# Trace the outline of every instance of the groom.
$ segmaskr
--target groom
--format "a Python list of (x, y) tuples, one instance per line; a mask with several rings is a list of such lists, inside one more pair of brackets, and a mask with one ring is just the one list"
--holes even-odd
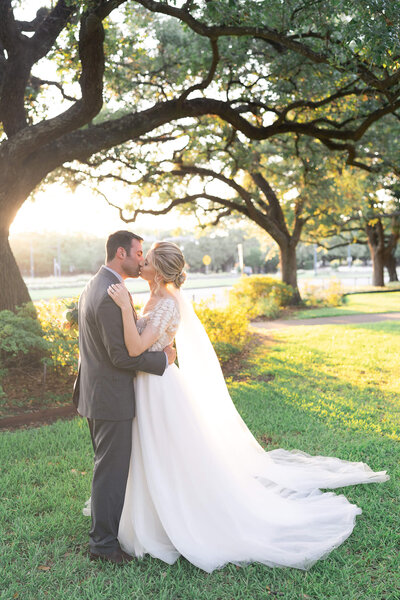
[(137, 357), (130, 357), (124, 343), (121, 310), (106, 293), (110, 284), (122, 282), (129, 277), (138, 278), (143, 261), (142, 238), (128, 231), (118, 231), (109, 236), (106, 245), (106, 263), (87, 284), (79, 300), (79, 340), (80, 362), (77, 380), (75, 384), (73, 400), (80, 415), (87, 418), (94, 451), (94, 466), (91, 501), (92, 524), (89, 536), (90, 558), (120, 564), (133, 560), (131, 556), (122, 551), (117, 538), (120, 518), (122, 510), (130, 460), (132, 436), (132, 422), (135, 412), (133, 378), (137, 370), (162, 376), (168, 364), (174, 362), (176, 355), (175, 350), (169, 346), (159, 352), (145, 352)]

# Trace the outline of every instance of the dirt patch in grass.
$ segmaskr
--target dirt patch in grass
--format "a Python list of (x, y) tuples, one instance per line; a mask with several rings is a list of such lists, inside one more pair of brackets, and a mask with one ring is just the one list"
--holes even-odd
[(269, 436), (265, 434), (262, 434), (260, 438), (261, 441), (263, 446), (266, 447), (273, 445), (274, 445), (274, 439)]
[[(251, 366), (251, 357), (253, 356), (255, 349), (261, 345), (266, 346), (276, 343), (271, 336), (264, 333), (259, 333), (256, 331), (252, 331), (250, 339), (241, 353), (236, 355), (224, 364), (222, 368), (225, 377), (228, 381), (241, 382), (246, 382), (250, 380), (250, 377), (254, 382), (254, 375), (250, 375)], [(256, 377), (258, 381), (268, 382), (274, 379), (274, 375), (265, 373)]]
[(77, 415), (76, 409), (70, 401), (70, 404), (65, 406), (53, 407), (35, 412), (27, 413), (23, 413), (9, 417), (3, 418), (0, 419), (0, 430), (12, 430), (30, 427), (31, 426), (40, 426), (45, 424), (49, 424), (59, 419), (63, 419), (72, 418)]
[(71, 397), (75, 375), (68, 373), (59, 373), (48, 370), (44, 372), (43, 365), (37, 368), (29, 367), (14, 369), (9, 369), (7, 375), (3, 377), (1, 383), (4, 394), (0, 401), (0, 417), (10, 417), (18, 414), (35, 412), (46, 409), (69, 405), (71, 402)]
[(229, 360), (223, 363), (222, 370), (225, 378), (235, 381), (242, 381), (246, 379), (246, 374), (242, 372), (246, 370), (248, 361), (254, 350), (258, 346), (262, 343), (265, 343), (266, 337), (265, 335), (257, 333), (251, 333), (249, 340), (241, 352), (232, 356)]
[(45, 371), (42, 366), (37, 368), (30, 367), (10, 369), (1, 382), (4, 396), (0, 398), (0, 430), (12, 430), (32, 426), (36, 426), (50, 423), (60, 418), (70, 418), (76, 415), (76, 410), (72, 403), (72, 391), (75, 378), (75, 374)]

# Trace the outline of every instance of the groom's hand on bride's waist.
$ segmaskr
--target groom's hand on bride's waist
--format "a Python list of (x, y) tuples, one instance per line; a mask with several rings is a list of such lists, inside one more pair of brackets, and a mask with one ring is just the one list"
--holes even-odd
[(176, 357), (176, 352), (175, 347), (174, 349), (172, 345), (169, 345), (164, 348), (164, 351), (167, 357), (168, 363), (171, 364), (175, 361)]

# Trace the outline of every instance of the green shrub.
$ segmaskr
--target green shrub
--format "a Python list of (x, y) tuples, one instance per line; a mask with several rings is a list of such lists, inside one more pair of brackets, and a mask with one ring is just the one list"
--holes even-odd
[(43, 331), (39, 322), (35, 317), (35, 312), (32, 306), (26, 305), (15, 312), (7, 310), (0, 311), (0, 360), (2, 367), (20, 367), (28, 365), (36, 365), (48, 355), (49, 351), (49, 345), (43, 336)]
[(76, 315), (77, 299), (71, 299), (65, 300), (59, 299), (55, 299), (48, 301), (41, 301), (36, 304), (37, 314), (46, 340), (49, 346), (49, 361), (52, 367), (57, 370), (66, 370), (72, 373), (76, 371), (79, 356), (78, 337), (77, 320)]
[(257, 302), (256, 307), (257, 316), (262, 317), (268, 319), (275, 319), (279, 317), (281, 312), (281, 308), (277, 300), (273, 298), (265, 297), (267, 298), (262, 298)]
[(204, 301), (194, 305), (195, 311), (200, 320), (205, 328), (220, 361), (224, 362), (234, 355), (242, 350), (248, 338), (248, 327), (249, 319), (246, 310), (237, 306), (233, 307), (230, 305), (224, 308), (210, 308)]
[(264, 316), (270, 318), (276, 318), (279, 314), (280, 308), (288, 305), (292, 299), (293, 291), (292, 287), (272, 277), (261, 275), (254, 275), (249, 277), (242, 277), (233, 287), (229, 294), (231, 306), (240, 306), (245, 310), (250, 318), (254, 318), (258, 316)]
[(0, 368), (0, 402), (1, 400), (1, 399), (5, 398), (6, 395), (3, 388), (1, 383), (4, 376), (6, 376), (8, 371), (6, 368)]
[(302, 293), (303, 301), (307, 306), (314, 307), (335, 307), (344, 303), (344, 290), (340, 281), (335, 279), (331, 279), (328, 286), (324, 288), (314, 284), (307, 284), (303, 286)]
[(64, 321), (64, 328), (69, 329), (78, 329), (78, 298), (75, 299), (65, 300), (64, 304), (67, 310), (63, 313)]

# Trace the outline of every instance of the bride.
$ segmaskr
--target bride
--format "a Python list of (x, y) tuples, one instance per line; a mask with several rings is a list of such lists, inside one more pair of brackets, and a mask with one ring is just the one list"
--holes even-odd
[(365, 464), (318, 456), (314, 457), (299, 451), (274, 450), (266, 453), (252, 435), (236, 410), (227, 390), (218, 361), (207, 335), (191, 306), (180, 294), (179, 289), (185, 278), (184, 269), (185, 260), (178, 246), (169, 242), (157, 242), (149, 252), (139, 275), (149, 283), (150, 297), (139, 320), (135, 324), (128, 291), (123, 284), (111, 285), (108, 292), (122, 311), (125, 344), (131, 356), (137, 356), (147, 349), (160, 351), (176, 337), (179, 366), (170, 365), (162, 377), (140, 372), (134, 380), (138, 416), (133, 420), (133, 449), (123, 511), (119, 528), (119, 541), (123, 550), (138, 557), (148, 554), (171, 564), (181, 555), (201, 569), (210, 572), (228, 563), (243, 564), (256, 561), (266, 565), (306, 569), (340, 545), (353, 531), (356, 516), (363, 511), (340, 494), (320, 492), (320, 488), (334, 488), (353, 484), (385, 481), (389, 478), (384, 471), (375, 473)]

